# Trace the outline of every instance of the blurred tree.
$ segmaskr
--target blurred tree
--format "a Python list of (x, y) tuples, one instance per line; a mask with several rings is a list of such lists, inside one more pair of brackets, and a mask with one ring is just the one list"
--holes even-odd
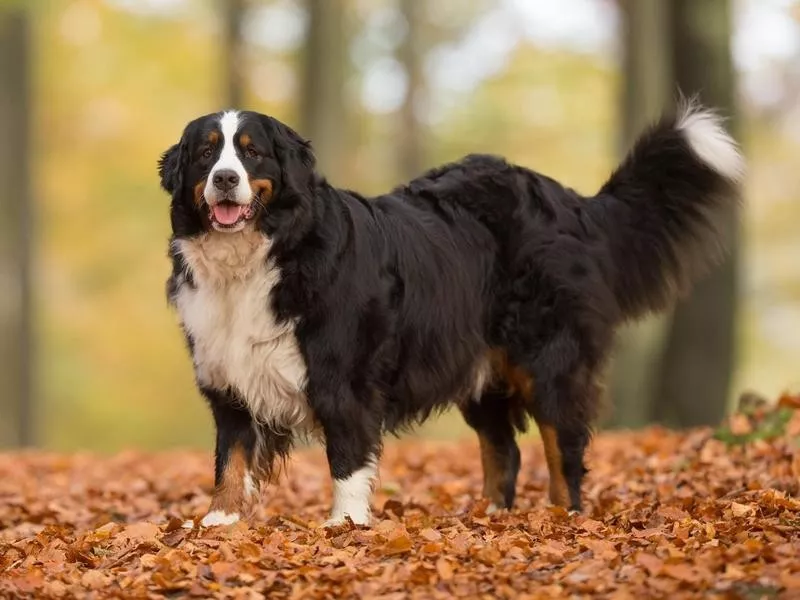
[(407, 77), (406, 95), (401, 108), (398, 151), (401, 180), (407, 180), (419, 175), (426, 166), (423, 129), (419, 117), (420, 106), (424, 105), (426, 90), (423, 68), (423, 64), (426, 47), (423, 38), (424, 16), (425, 4), (417, 0), (400, 0), (400, 8), (405, 24), (405, 35), (398, 53)]
[(30, 445), (34, 440), (32, 381), (31, 322), (31, 293), (32, 203), (29, 178), (30, 166), (29, 143), (30, 136), (29, 57), (29, 10), (21, 3), (6, 4), (0, 7), (0, 132), (3, 142), (0, 146), (0, 179), (3, 183), (0, 206), (3, 217), (0, 221), (0, 391), (0, 445)]
[(345, 137), (346, 133), (346, 113), (344, 105), (344, 89), (347, 55), (344, 28), (346, 4), (345, 0), (306, 0), (306, 9), (308, 13), (308, 26), (304, 60), (303, 82), (301, 94), (301, 121), (300, 132), (311, 140), (322, 172), (329, 176), (333, 184), (341, 183), (342, 173), (347, 157)]
[[(724, 224), (731, 252), (725, 262), (697, 285), (689, 299), (676, 306), (667, 336), (658, 382), (654, 416), (658, 420), (669, 425), (686, 427), (717, 424), (725, 413), (734, 362), (738, 300), (739, 235), (737, 210), (732, 206)], [(676, 85), (687, 95), (698, 95), (701, 101), (728, 116), (735, 115), (735, 73), (731, 56), (732, 8), (730, 0), (673, 0), (669, 22)], [(728, 127), (735, 126), (736, 121), (728, 121)]]
[(224, 0), (222, 4), (224, 29), (223, 51), (224, 55), (224, 69), (226, 77), (225, 100), (226, 108), (243, 108), (242, 104), (244, 84), (243, 67), (244, 58), (242, 29), (246, 10), (246, 0)]
[[(620, 129), (621, 154), (626, 153), (641, 130), (655, 120), (669, 104), (672, 80), (670, 46), (668, 26), (669, 4), (660, 0), (620, 0), (619, 5), (623, 19), (624, 47), (623, 80)], [(665, 317), (652, 317), (646, 321), (629, 325), (620, 332), (609, 382), (612, 401), (606, 427), (641, 427), (651, 421), (654, 396), (654, 379), (664, 329)]]

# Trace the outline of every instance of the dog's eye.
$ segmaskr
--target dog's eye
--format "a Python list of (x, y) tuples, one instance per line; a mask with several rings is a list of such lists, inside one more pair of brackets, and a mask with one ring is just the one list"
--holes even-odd
[(211, 147), (208, 147), (203, 151), (202, 156), (204, 158), (210, 158), (212, 155), (213, 151)]
[(246, 149), (246, 153), (245, 153), (248, 158), (257, 158), (260, 156), (258, 151), (257, 150), (253, 145), (249, 145)]

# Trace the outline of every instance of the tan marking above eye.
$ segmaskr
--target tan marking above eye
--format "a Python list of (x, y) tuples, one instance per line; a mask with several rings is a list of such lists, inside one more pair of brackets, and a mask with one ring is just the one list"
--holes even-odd
[(244, 133), (241, 135), (239, 139), (241, 147), (245, 148), (249, 145), (250, 145), (252, 141), (251, 137), (248, 134)]
[(209, 133), (208, 138), (207, 138), (209, 143), (214, 144), (218, 143), (219, 137), (219, 132), (215, 131), (213, 131)]

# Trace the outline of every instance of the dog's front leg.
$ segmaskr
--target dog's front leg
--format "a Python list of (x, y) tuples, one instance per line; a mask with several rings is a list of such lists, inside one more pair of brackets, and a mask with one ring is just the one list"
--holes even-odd
[(381, 447), (381, 433), (380, 420), (370, 413), (369, 407), (359, 404), (348, 390), (324, 398), (316, 397), (315, 412), (324, 432), (326, 443), (326, 451), (333, 482), (333, 505), (330, 518), (323, 526), (332, 526), (344, 523), (348, 516), (357, 525), (368, 525), (371, 517), (370, 504), (373, 484), (377, 474)]
[(200, 522), (201, 526), (228, 525), (234, 523), (244, 516), (258, 497), (259, 485), (259, 478), (257, 474), (256, 451), (258, 440), (258, 435), (249, 411), (241, 406), (230, 392), (224, 392), (210, 388), (201, 388), (202, 393), (209, 403), (213, 414), (216, 428), (215, 473), (215, 486), (209, 511)]

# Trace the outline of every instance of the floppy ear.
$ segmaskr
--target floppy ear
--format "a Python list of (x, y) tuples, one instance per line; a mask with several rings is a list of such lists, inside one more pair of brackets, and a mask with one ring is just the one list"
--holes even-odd
[(281, 185), (283, 195), (291, 197), (304, 197), (311, 194), (314, 186), (314, 170), (316, 162), (310, 142), (302, 137), (290, 127), (271, 117), (265, 117), (267, 121), (267, 126), (270, 131), (277, 159), (281, 168)]
[(158, 170), (160, 178), (161, 187), (171, 195), (170, 214), (173, 235), (184, 236), (200, 232), (204, 226), (199, 213), (191, 201), (187, 199), (183, 189), (185, 173), (189, 160), (188, 142), (184, 133), (179, 143), (172, 146), (162, 154), (158, 162)]
[(174, 145), (162, 154), (158, 162), (158, 170), (160, 178), (161, 186), (164, 190), (171, 194), (182, 187), (183, 179), (184, 158), (186, 155), (185, 143), (183, 139), (179, 143)]

